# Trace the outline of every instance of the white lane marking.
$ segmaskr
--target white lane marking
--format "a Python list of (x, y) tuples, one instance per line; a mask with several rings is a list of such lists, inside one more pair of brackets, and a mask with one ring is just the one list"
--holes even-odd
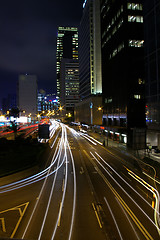
[(119, 235), (121, 240), (123, 240), (123, 238), (121, 234), (120, 230), (117, 223), (112, 211), (105, 197), (104, 198), (104, 199), (109, 210), (115, 224)]

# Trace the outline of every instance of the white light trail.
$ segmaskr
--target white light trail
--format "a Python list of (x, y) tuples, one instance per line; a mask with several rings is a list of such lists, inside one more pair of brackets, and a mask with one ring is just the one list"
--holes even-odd
[[(52, 161), (49, 167), (48, 167), (44, 170), (39, 173), (36, 174), (32, 176), (25, 179), (23, 179), (19, 181), (6, 185), (0, 187), (0, 193), (4, 193), (10, 191), (11, 191), (24, 187), (28, 186), (30, 184), (36, 183), (36, 182), (41, 180), (45, 178), (47, 173), (47, 171), (49, 171), (55, 163), (59, 155), (62, 150), (60, 147), (56, 156), (54, 155), (52, 159)], [(59, 169), (55, 169), (55, 170), (49, 173), (48, 175), (50, 175), (57, 171)], [(57, 148), (58, 150), (58, 146), (57, 144)], [(54, 162), (53, 160), (54, 158)], [(56, 154), (56, 151), (55, 152)]]
[(136, 240), (140, 240), (140, 239), (134, 227), (127, 214), (124, 209), (116, 197), (116, 200), (122, 210), (126, 217), (133, 230), (133, 232), (134, 232), (136, 236)]
[[(149, 216), (144, 211), (133, 199), (122, 187), (115, 179), (110, 173), (110, 172), (106, 170), (106, 169), (98, 160), (91, 152), (90, 153), (97, 162), (104, 170), (112, 179), (120, 188), (132, 201), (140, 210), (148, 219), (157, 229), (157, 227), (156, 225)], [(105, 161), (100, 157), (103, 162), (105, 163)], [(116, 174), (120, 176), (118, 173)], [(127, 184), (128, 186), (130, 185), (128, 184)], [(135, 190), (134, 190), (135, 192), (137, 191)], [(115, 170), (114, 172), (116, 173)], [(130, 187), (133, 189), (131, 186)], [(138, 192), (137, 193), (139, 196)]]
[(158, 225), (159, 221), (159, 194), (157, 190), (152, 186), (147, 183), (141, 178), (139, 177), (131, 171), (127, 173), (130, 175), (137, 181), (142, 185), (155, 196), (156, 202), (156, 204), (154, 210), (154, 215), (155, 223), (157, 227), (157, 230), (160, 236), (160, 230)]
[[(41, 197), (45, 186), (49, 175), (51, 168), (50, 170), (49, 168), (48, 173), (42, 186), (41, 190), (39, 194), (38, 199), (35, 205), (29, 220), (22, 236), (22, 238), (23, 240), (26, 234), (32, 219), (34, 215), (36, 210)], [(62, 130), (61, 144), (60, 145), (62, 149), (62, 143), (64, 142), (63, 137), (63, 132)], [(57, 168), (60, 166), (58, 166), (62, 152), (61, 150), (59, 157), (59, 160), (57, 164)], [(61, 164), (64, 162), (63, 160)], [(42, 224), (43, 226), (43, 223)]]
[[(94, 140), (96, 142), (101, 145), (102, 145), (104, 144), (94, 138), (88, 135), (86, 136), (89, 137), (89, 138)], [(85, 133), (84, 135), (86, 135)]]
[(73, 228), (75, 215), (76, 201), (76, 190), (77, 192), (76, 187), (76, 174), (74, 160), (71, 149), (69, 145), (69, 144), (68, 142), (68, 147), (70, 154), (72, 162), (73, 169), (74, 179), (74, 191), (73, 204), (72, 217), (70, 229), (69, 236), (68, 240), (71, 240)]
[(107, 163), (96, 151), (95, 153), (105, 164), (106, 165), (121, 179), (124, 183), (130, 187), (132, 191), (134, 191), (144, 202), (145, 200), (146, 205), (147, 204), (150, 208), (151, 206), (146, 199), (141, 196), (141, 194), (138, 194), (140, 193), (136, 191), (123, 177), (122, 179), (122, 176), (116, 172), (114, 168)]
[(109, 210), (115, 224), (119, 235), (120, 239), (123, 240), (123, 238), (121, 234), (120, 230), (117, 223), (112, 211), (105, 197), (104, 198), (105, 202)]
[(157, 183), (160, 184), (160, 181), (157, 180), (152, 177), (148, 174), (144, 172), (142, 173), (147, 176), (147, 177), (151, 179)]
[[(42, 171), (36, 174), (24, 179), (5, 185), (1, 186), (0, 189), (0, 193), (2, 193), (15, 190), (19, 188), (24, 187), (30, 184), (32, 184), (45, 178), (45, 174), (46, 175), (48, 170), (54, 165), (58, 157), (58, 156), (62, 150), (62, 143), (61, 141), (58, 145), (57, 143), (56, 151), (55, 149), (54, 155), (51, 162), (50, 166), (45, 169)], [(53, 146), (55, 143), (59, 134), (60, 133), (58, 133), (51, 147), (53, 147)], [(49, 175), (53, 174), (54, 172), (58, 170), (57, 168), (56, 170), (52, 171)], [(58, 149), (58, 153), (57, 151)], [(54, 158), (54, 162), (53, 160)]]
[[(42, 239), (41, 238), (44, 227), (46, 220), (49, 209), (49, 208), (51, 201), (53, 193), (53, 192), (55, 185), (56, 180), (58, 172), (57, 170), (56, 173), (57, 174), (55, 174), (52, 186), (50, 193), (50, 194), (46, 210), (45, 215), (43, 219), (43, 221), (40, 232), (38, 238), (38, 240)], [(63, 192), (62, 207), (59, 209), (62, 209), (64, 200), (65, 192), (66, 192), (67, 176), (68, 176), (67, 173), (67, 165), (66, 168), (66, 172), (65, 185), (64, 194)], [(65, 153), (63, 159), (62, 163), (63, 162), (65, 161), (65, 158), (67, 162), (66, 147), (65, 148)], [(60, 162), (60, 156), (57, 164), (57, 168)], [(62, 138), (64, 138), (63, 135), (63, 125), (62, 128)], [(55, 228), (57, 231), (57, 225), (59, 224), (56, 224)], [(64, 145), (66, 145), (65, 142), (66, 138), (65, 136)], [(51, 239), (55, 238), (53, 237), (53, 235)]]
[(68, 161), (66, 149), (67, 145), (67, 138), (66, 127), (65, 129), (65, 140), (64, 144), (65, 150), (65, 154), (64, 154), (66, 161), (65, 160), (66, 165), (65, 170), (65, 176), (64, 189), (61, 202), (61, 205), (58, 216), (56, 223), (51, 239), (52, 240), (54, 239), (56, 232), (60, 222), (61, 212), (62, 214), (62, 209), (64, 204), (64, 200), (65, 198), (67, 185), (68, 173), (68, 165), (67, 163)]
[(97, 144), (88, 137), (81, 133), (80, 135), (82, 136), (92, 143), (92, 144), (97, 145)]

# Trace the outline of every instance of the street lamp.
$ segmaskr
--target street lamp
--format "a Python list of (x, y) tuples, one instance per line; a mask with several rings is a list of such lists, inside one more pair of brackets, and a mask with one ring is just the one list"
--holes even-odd
[(98, 111), (101, 111), (102, 109), (103, 108), (99, 106), (98, 109)]
[(60, 105), (59, 110), (62, 111), (63, 109), (62, 105), (61, 107)]
[(91, 126), (93, 123), (93, 103), (91, 101), (90, 105), (91, 113)]

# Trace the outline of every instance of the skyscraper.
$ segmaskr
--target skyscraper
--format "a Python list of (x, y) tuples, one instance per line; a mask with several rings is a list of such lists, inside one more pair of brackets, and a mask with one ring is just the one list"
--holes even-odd
[(60, 69), (61, 59), (64, 58), (74, 59), (78, 59), (78, 29), (74, 27), (58, 27), (57, 40), (56, 60), (56, 65), (57, 83), (57, 96), (60, 97)]
[(147, 141), (152, 145), (158, 145), (160, 149), (160, 29), (160, 0), (154, 0), (152, 1), (148, 0), (144, 0), (144, 29), (145, 43), (144, 47), (145, 51), (145, 72), (146, 94), (146, 115), (148, 130), (148, 137)]
[[(142, 141), (143, 148), (145, 145), (145, 121), (145, 110), (144, 87), (144, 47), (143, 14), (143, 0), (130, 1), (124, 0), (119, 0), (111, 1), (101, 0), (101, 9), (102, 53), (102, 60), (103, 92), (104, 100), (103, 98), (104, 108), (103, 123), (114, 132), (126, 131), (128, 138), (128, 145), (132, 146), (136, 148), (142, 147), (140, 142)], [(137, 143), (135, 139), (139, 139)]]
[(74, 59), (70, 59), (64, 58), (61, 60), (60, 79), (60, 101), (61, 105), (63, 105), (65, 110), (73, 111), (76, 103), (79, 102), (79, 64), (78, 60)]
[(102, 86), (101, 63), (101, 45), (100, 22), (100, 1), (98, 0), (89, 0), (84, 2), (83, 7), (83, 13), (80, 24), (79, 31), (79, 53), (80, 75), (80, 95), (81, 99), (83, 99), (91, 96), (92, 95), (101, 94), (102, 92)]
[(80, 24), (79, 31), (79, 90), (81, 102), (76, 104), (75, 115), (76, 121), (84, 122), (88, 124), (102, 124), (102, 111), (98, 111), (102, 105), (102, 96), (101, 98), (102, 90), (102, 83), (101, 60), (101, 40), (100, 17), (100, 0), (85, 0), (83, 6), (83, 12)]
[(26, 75), (21, 75), (19, 76), (18, 85), (18, 106), (20, 111), (24, 111), (26, 116), (30, 115), (32, 119), (35, 119), (37, 114), (37, 79), (36, 75), (32, 75), (24, 74)]

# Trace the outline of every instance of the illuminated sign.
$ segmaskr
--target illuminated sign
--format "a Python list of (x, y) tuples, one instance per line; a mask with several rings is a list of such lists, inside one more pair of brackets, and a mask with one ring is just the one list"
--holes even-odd
[(22, 116), (19, 118), (10, 117), (10, 121), (14, 122), (14, 121), (18, 123), (27, 123), (27, 117), (23, 116)]

